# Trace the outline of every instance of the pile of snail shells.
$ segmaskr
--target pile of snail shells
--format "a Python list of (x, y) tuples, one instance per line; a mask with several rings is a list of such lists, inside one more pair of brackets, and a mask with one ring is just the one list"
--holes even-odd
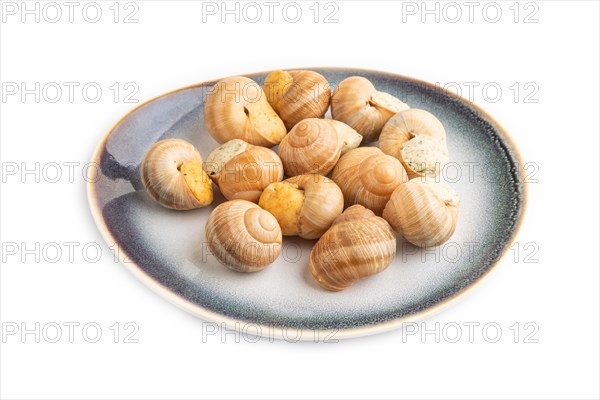
[[(392, 95), (379, 91), (367, 78), (356, 76), (345, 78), (333, 91), (325, 78), (315, 71), (277, 71), (267, 74), (263, 87), (247, 77), (233, 77), (217, 82), (209, 93), (204, 106), (204, 119), (209, 133), (220, 145), (203, 161), (197, 149), (190, 143), (181, 139), (158, 140), (147, 152), (141, 164), (142, 181), (149, 195), (161, 205), (176, 210), (188, 210), (209, 205), (214, 200), (213, 183), (226, 199), (211, 212), (205, 227), (205, 238), (212, 253), (224, 266), (239, 272), (257, 272), (275, 261), (281, 252), (282, 236), (298, 236), (305, 239), (318, 239), (310, 254), (308, 268), (317, 285), (331, 291), (343, 290), (357, 281), (385, 270), (396, 256), (396, 231), (412, 244), (421, 247), (436, 246), (448, 240), (454, 232), (458, 217), (459, 197), (451, 187), (439, 181), (440, 172), (448, 160), (445, 129), (440, 121), (428, 111), (412, 108)], [(359, 146), (378, 141), (378, 146)], [(324, 118), (330, 107), (332, 119)]]

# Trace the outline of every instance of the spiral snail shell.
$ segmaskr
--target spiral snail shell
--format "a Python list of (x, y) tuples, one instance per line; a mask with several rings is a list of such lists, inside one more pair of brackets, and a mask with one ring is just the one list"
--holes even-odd
[(284, 169), (287, 176), (293, 176), (308, 173), (318, 173), (326, 176), (334, 167), (340, 156), (343, 143), (338, 132), (333, 125), (322, 119), (311, 118), (303, 120), (297, 124), (292, 129), (279, 145), (279, 155), (283, 163)]
[(448, 240), (454, 233), (458, 217), (458, 210), (460, 201), (455, 191), (449, 186), (440, 182), (436, 182), (431, 178), (415, 178), (397, 188), (392, 195), (383, 212), (383, 217), (390, 223), (392, 227), (410, 242), (420, 247), (429, 247), (441, 244)]
[(305, 70), (291, 71), (276, 70), (269, 73), (265, 79), (264, 88), (267, 98), (270, 104), (283, 121), (288, 130), (302, 120), (309, 118), (323, 118), (329, 106), (331, 94), (329, 85), (326, 79), (320, 73)]
[(264, 189), (271, 183), (281, 181), (284, 175), (283, 166), (280, 158), (273, 150), (258, 146), (254, 146), (239, 139), (235, 139), (225, 143), (211, 152), (204, 163), (204, 167), (208, 174), (218, 186), (225, 198), (229, 200), (242, 199), (256, 203)]
[(241, 139), (251, 144), (268, 147), (278, 144), (287, 132), (283, 122), (269, 104), (261, 87), (255, 82), (248, 78), (237, 76), (218, 81), (207, 96), (204, 108), (204, 116), (207, 129), (213, 138), (221, 144), (233, 139)]
[(406, 104), (387, 93), (377, 91), (373, 84), (366, 78), (357, 76), (353, 76), (343, 80), (334, 91), (332, 95), (331, 102), (332, 117), (347, 124), (363, 136), (365, 142), (371, 142), (377, 140), (384, 125), (393, 115), (401, 111), (410, 108)]
[(342, 192), (332, 180), (318, 174), (305, 174), (290, 178), (282, 182), (270, 184), (263, 192), (258, 202), (259, 206), (273, 214), (277, 220), (284, 236), (297, 235), (306, 239), (315, 239), (321, 236), (331, 225), (334, 219), (342, 213), (344, 201)]
[(407, 174), (399, 161), (393, 157), (386, 155), (379, 149), (375, 147), (359, 147), (348, 152), (340, 158), (331, 175), (332, 180), (337, 183), (344, 195), (346, 207), (355, 204), (360, 204), (372, 210), (375, 214), (380, 215), (394, 190), (403, 183), (408, 181)]
[(355, 205), (345, 210), (342, 214), (335, 219), (331, 227), (319, 240), (311, 252), (309, 262), (309, 270), (313, 278), (322, 288), (332, 291), (339, 291), (351, 286), (353, 282), (376, 274), (386, 269), (395, 257), (396, 251), (396, 238), (389, 224), (382, 218), (375, 216), (373, 212), (360, 205)]
[(141, 175), (143, 184), (150, 196), (160, 204), (168, 208), (179, 210), (186, 210), (203, 207), (213, 202), (213, 191), (211, 181), (202, 168), (202, 159), (197, 149), (190, 143), (181, 139), (166, 139), (157, 142), (147, 151), (141, 165)]
[(417, 109), (408, 109), (393, 116), (384, 126), (379, 139), (379, 146), (383, 152), (396, 158), (401, 161), (411, 179), (416, 177), (427, 176), (435, 177), (448, 161), (448, 152), (446, 144), (446, 132), (441, 122), (433, 115), (425, 110)]
[(263, 269), (274, 261), (279, 255), (281, 250), (282, 236), (281, 230), (274, 216), (253, 203), (245, 200), (233, 200), (221, 204), (214, 209), (207, 220), (205, 230), (205, 238), (212, 253), (222, 264), (231, 269), (240, 272), (254, 272)]

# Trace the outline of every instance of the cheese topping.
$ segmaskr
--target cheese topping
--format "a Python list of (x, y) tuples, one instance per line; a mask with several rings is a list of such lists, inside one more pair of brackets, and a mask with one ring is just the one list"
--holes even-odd
[(249, 144), (239, 139), (233, 139), (220, 146), (211, 152), (204, 163), (204, 168), (208, 175), (213, 177), (219, 174), (224, 165), (230, 160), (236, 156), (244, 152), (247, 148)]
[(427, 136), (419, 135), (401, 145), (401, 149), (402, 159), (411, 169), (420, 174), (427, 176), (437, 176), (441, 170), (449, 161), (447, 148), (445, 143), (441, 141)]
[(259, 200), (258, 206), (270, 212), (277, 220), (281, 228), (283, 235), (296, 235), (300, 232), (299, 222), (299, 218), (305, 198), (304, 192), (295, 184), (287, 182), (277, 182), (269, 185), (263, 192)]

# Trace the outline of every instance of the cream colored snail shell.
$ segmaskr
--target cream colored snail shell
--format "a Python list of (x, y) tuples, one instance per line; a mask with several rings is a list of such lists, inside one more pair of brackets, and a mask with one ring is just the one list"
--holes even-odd
[(278, 144), (287, 132), (283, 122), (270, 105), (260, 85), (248, 78), (238, 76), (225, 79), (216, 83), (207, 96), (204, 108), (204, 117), (207, 129), (213, 138), (221, 144), (232, 139), (241, 139), (251, 144), (268, 147)]
[(273, 150), (259, 146), (254, 146), (239, 139), (235, 139), (225, 143), (209, 154), (204, 165), (205, 169), (218, 186), (225, 198), (229, 200), (242, 199), (257, 203), (263, 190), (272, 183), (282, 181), (284, 174), (283, 166), (280, 158)]
[(274, 216), (253, 203), (245, 200), (233, 200), (221, 204), (215, 208), (209, 216), (205, 228), (205, 239), (211, 252), (222, 264), (231, 269), (240, 272), (252, 272), (262, 270), (279, 256), (281, 250), (282, 236), (281, 230)]
[(339, 291), (351, 286), (353, 282), (360, 280), (378, 273), (386, 269), (394, 259), (396, 252), (396, 238), (389, 224), (382, 218), (375, 216), (373, 212), (358, 204), (347, 209), (335, 219), (332, 226), (318, 241), (311, 252), (309, 262), (309, 270), (313, 278), (322, 288), (332, 291)]
[(444, 183), (436, 182), (431, 178), (415, 178), (397, 188), (392, 195), (390, 200), (384, 209), (383, 216), (390, 224), (398, 232), (408, 241), (419, 247), (432, 247), (443, 243), (451, 237), (455, 230), (458, 217), (459, 199), (454, 190)]
[(265, 79), (264, 88), (268, 101), (283, 121), (288, 130), (302, 120), (309, 118), (323, 118), (329, 107), (331, 94), (329, 85), (326, 79), (317, 72), (304, 70), (292, 71), (286, 71), (278, 70), (270, 72)]
[(148, 150), (141, 164), (141, 175), (143, 184), (150, 196), (159, 203), (168, 208), (179, 210), (186, 210), (203, 207), (213, 202), (212, 182), (202, 168), (202, 159), (197, 149), (187, 141), (180, 139), (166, 139), (157, 142)]
[(427, 176), (436, 176), (448, 161), (448, 152), (446, 144), (446, 132), (441, 122), (433, 115), (425, 110), (417, 109), (408, 109), (397, 114), (388, 120), (383, 128), (379, 140), (379, 146), (383, 152), (392, 156), (401, 161), (411, 179), (416, 177)]
[(332, 117), (347, 124), (363, 136), (365, 142), (371, 142), (377, 140), (384, 125), (392, 116), (399, 112), (410, 108), (406, 104), (394, 97), (384, 92), (379, 92), (369, 80), (363, 77), (353, 76), (343, 80), (334, 90), (331, 101), (331, 105)]
[(322, 119), (310, 118), (302, 121), (295, 125), (294, 127), (282, 141), (279, 146), (279, 155), (283, 163), (286, 176), (294, 176), (307, 173), (318, 173), (326, 176), (333, 168), (337, 162), (341, 154), (343, 143), (338, 132), (333, 125)]
[(275, 216), (285, 236), (292, 236), (296, 235), (306, 239), (315, 239), (320, 237), (331, 225), (336, 217), (342, 213), (344, 204), (343, 195), (338, 186), (330, 179), (318, 174), (305, 174), (290, 178), (282, 182), (270, 184), (263, 192), (258, 203), (260, 207), (268, 211)]
[(348, 152), (340, 158), (332, 173), (331, 178), (338, 184), (344, 195), (346, 207), (355, 204), (360, 204), (372, 210), (375, 214), (380, 215), (394, 190), (403, 183), (408, 181), (407, 174), (399, 161), (393, 157), (386, 155), (379, 149), (375, 147), (359, 147)]

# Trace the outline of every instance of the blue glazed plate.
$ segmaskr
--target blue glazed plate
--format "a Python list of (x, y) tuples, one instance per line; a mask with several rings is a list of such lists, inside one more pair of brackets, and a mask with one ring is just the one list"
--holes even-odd
[[(385, 271), (338, 293), (326, 292), (314, 283), (307, 270), (309, 253), (315, 242), (285, 237), (282, 254), (276, 262), (261, 272), (241, 275), (224, 267), (210, 254), (204, 242), (204, 224), (211, 210), (224, 200), (216, 189), (215, 203), (202, 209), (182, 212), (168, 210), (155, 203), (144, 190), (139, 177), (139, 166), (147, 149), (158, 140), (176, 137), (188, 140), (197, 147), (204, 159), (217, 145), (204, 126), (203, 104), (207, 94), (216, 81), (202, 83), (174, 91), (142, 104), (120, 120), (99, 143), (92, 160), (100, 166), (101, 173), (88, 187), (89, 204), (96, 223), (108, 244), (119, 249), (127, 268), (159, 294), (197, 316), (251, 334), (294, 340), (337, 339), (368, 335), (400, 327), (402, 323), (424, 317), (457, 299), (475, 285), (493, 268), (510, 245), (523, 218), (526, 195), (521, 160), (516, 147), (502, 127), (477, 106), (432, 84), (393, 74), (364, 70), (328, 68), (308, 68), (323, 74), (333, 86), (348, 76), (359, 75), (370, 79), (378, 89), (396, 96), (414, 108), (422, 108), (436, 115), (445, 126), (451, 162), (444, 170), (443, 177), (460, 194), (461, 202), (457, 229), (450, 241), (432, 251), (419, 250), (399, 237), (396, 260)], [(246, 75), (262, 85), (266, 72)]]

